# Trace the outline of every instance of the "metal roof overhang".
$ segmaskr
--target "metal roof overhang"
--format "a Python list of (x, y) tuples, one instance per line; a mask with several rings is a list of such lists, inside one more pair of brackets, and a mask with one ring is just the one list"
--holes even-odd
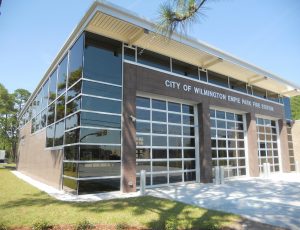
[(288, 97), (300, 95), (300, 87), (285, 80), (256, 66), (252, 65), (224, 52), (195, 39), (175, 33), (169, 39), (157, 32), (155, 24), (125, 9), (103, 0), (98, 0), (93, 3), (65, 43), (40, 82), (23, 109), (20, 115), (23, 113), (49, 75), (78, 37), (84, 30), (109, 37), (120, 41), (156, 52), (209, 70), (217, 72), (222, 74), (245, 82), (250, 85), (254, 85)]
[(291, 96), (300, 95), (299, 87), (277, 76), (232, 56), (226, 53), (194, 39), (177, 34), (175, 34), (169, 39), (157, 32), (155, 24), (137, 16), (111, 4), (107, 5), (104, 1), (98, 2), (97, 11), (88, 24), (85, 30), (95, 33), (107, 36), (129, 44), (137, 46), (198, 66), (245, 82), (250, 85), (254, 85), (279, 94), (290, 97)]

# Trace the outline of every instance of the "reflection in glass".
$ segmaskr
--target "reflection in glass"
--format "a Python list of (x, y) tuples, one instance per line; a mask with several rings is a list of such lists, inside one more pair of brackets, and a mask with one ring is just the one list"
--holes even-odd
[(120, 191), (120, 178), (108, 178), (110, 179), (105, 179), (87, 180), (83, 180), (78, 182), (78, 194), (80, 195), (85, 194), (98, 193), (114, 191)]
[(76, 146), (65, 146), (64, 149), (64, 160), (78, 160), (79, 158), (79, 145), (74, 145)]
[(140, 48), (138, 48), (137, 53), (137, 62), (142, 64), (165, 70), (168, 71), (170, 71), (170, 58), (151, 51)]
[(99, 146), (93, 145), (81, 145), (80, 148), (80, 160), (120, 160), (121, 158), (121, 148), (120, 146), (116, 146), (100, 145)]
[(81, 128), (80, 135), (80, 142), (83, 143), (99, 143), (116, 144), (120, 144), (121, 140), (121, 131), (117, 130), (96, 129), (82, 128)]
[(121, 102), (107, 99), (97, 98), (85, 96), (83, 96), (82, 99), (82, 109), (86, 110), (97, 111), (113, 113), (121, 113)]
[(174, 59), (172, 59), (172, 72), (188, 77), (199, 80), (198, 71), (198, 67), (190, 64), (185, 63), (181, 61)]
[(57, 96), (58, 96), (65, 92), (66, 88), (67, 75), (68, 57), (68, 55), (66, 55), (63, 60), (59, 65), (58, 73), (57, 86)]
[(58, 146), (63, 145), (64, 131), (64, 120), (61, 121), (55, 124), (55, 133), (54, 146)]
[(79, 178), (98, 177), (118, 176), (120, 176), (121, 172), (120, 168), (121, 164), (120, 162), (99, 162), (95, 163), (79, 163), (78, 166), (78, 170)]
[(49, 104), (53, 101), (55, 100), (56, 96), (56, 91), (57, 75), (57, 69), (55, 69), (55, 70), (51, 75), (49, 79), (50, 84), (49, 85), (49, 95), (48, 99), (49, 97), (48, 104)]
[(82, 71), (83, 53), (83, 49), (84, 35), (81, 35), (70, 50), (69, 55), (69, 70), (68, 83), (68, 87), (72, 86), (76, 81), (82, 77)]
[(82, 81), (80, 81), (76, 84), (72, 87), (73, 88), (68, 89), (67, 94), (67, 101), (69, 101), (79, 95), (81, 92)]
[(56, 104), (56, 121), (57, 121), (65, 117), (65, 95), (63, 95), (57, 99)]
[(101, 36), (96, 34), (86, 33), (85, 38), (84, 63), (84, 77), (89, 79), (101, 81), (121, 85), (122, 81), (122, 46), (121, 42), (107, 38)]
[(48, 126), (46, 132), (46, 147), (53, 147), (54, 141), (54, 125), (50, 126)]
[(121, 116), (114, 115), (102, 114), (86, 112), (81, 112), (81, 126), (98, 127), (118, 128), (121, 128)]
[(106, 97), (110, 98), (121, 99), (122, 97), (122, 88), (117, 86), (113, 86), (105, 84), (97, 83), (83, 80), (82, 91), (82, 93), (92, 95)]
[(74, 128), (80, 125), (80, 113), (77, 113), (73, 115), (66, 118), (65, 120), (66, 122), (65, 121), (66, 125), (65, 126), (66, 130)]
[(136, 151), (136, 159), (150, 159), (150, 149), (148, 148), (137, 148)]
[(54, 123), (55, 113), (55, 103), (52, 103), (52, 104), (48, 106), (48, 113), (47, 124), (49, 125), (53, 123)]

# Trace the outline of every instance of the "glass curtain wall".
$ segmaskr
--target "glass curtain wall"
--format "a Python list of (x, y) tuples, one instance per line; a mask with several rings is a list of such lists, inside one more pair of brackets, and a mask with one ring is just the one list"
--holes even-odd
[(210, 112), (211, 134), (212, 160), (213, 167), (218, 166), (225, 166), (225, 177), (240, 176), (246, 175), (245, 137), (245, 133), (244, 118), (242, 114), (238, 114), (214, 109), (211, 109)]
[(137, 164), (136, 168), (137, 172), (137, 186), (139, 186), (139, 176), (141, 170), (146, 170), (146, 185), (151, 186), (192, 181), (196, 181), (196, 161), (195, 138), (195, 132), (194, 109), (191, 105), (177, 103), (169, 101), (143, 97), (137, 97), (136, 106), (136, 114), (137, 118), (136, 125), (136, 154)]
[(257, 118), (256, 122), (257, 124), (258, 146), (259, 168), (261, 173), (263, 173), (263, 164), (266, 163), (270, 163), (271, 168), (271, 172), (281, 171), (280, 170), (279, 161), (278, 140), (278, 132), (277, 125), (275, 120), (266, 119), (262, 118)]
[(293, 145), (292, 128), (292, 121), (287, 121), (287, 125), (288, 141), (288, 146), (290, 165), (290, 169), (291, 171), (295, 171), (296, 170), (295, 167), (295, 161)]
[(116, 191), (120, 191), (121, 165), (121, 114), (122, 92), (122, 43), (100, 36), (88, 33), (85, 33), (85, 40), (81, 44), (81, 50), (78, 48), (74, 53), (70, 52), (70, 61), (74, 60), (75, 64), (69, 64), (73, 74), (70, 74), (68, 81), (72, 86), (67, 93), (67, 103), (66, 110), (67, 116), (65, 124), (64, 170), (63, 183), (64, 189), (80, 194), (101, 192)]

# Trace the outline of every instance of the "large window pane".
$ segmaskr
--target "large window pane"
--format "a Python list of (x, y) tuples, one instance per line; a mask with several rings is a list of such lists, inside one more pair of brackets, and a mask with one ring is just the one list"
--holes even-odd
[(65, 95), (63, 95), (57, 99), (56, 104), (56, 121), (57, 121), (65, 117)]
[(118, 128), (121, 128), (121, 117), (116, 115), (110, 115), (93, 113), (85, 112), (81, 112), (81, 126), (98, 127)]
[(54, 125), (47, 127), (46, 134), (46, 147), (53, 147), (54, 141)]
[(77, 111), (81, 108), (81, 97), (79, 97), (75, 99), (68, 103), (67, 102), (66, 109), (66, 115), (72, 114), (73, 113)]
[(84, 77), (87, 78), (100, 81), (108, 82), (121, 85), (122, 81), (121, 77), (122, 75), (122, 45), (120, 42), (94, 34), (86, 33), (85, 49), (84, 58)]
[(77, 178), (77, 164), (75, 163), (64, 162), (63, 165), (63, 174), (70, 177), (74, 177)]
[(279, 102), (279, 95), (276, 93), (269, 91), (268, 90), (267, 95), (268, 99), (275, 102)]
[(79, 158), (79, 145), (74, 145), (76, 146), (68, 146), (64, 147), (64, 159), (67, 160), (78, 160)]
[(68, 117), (65, 119), (66, 123), (65, 127), (67, 131), (68, 130), (74, 128), (80, 125), (80, 117), (81, 113), (77, 113), (73, 115), (69, 117)]
[(82, 71), (83, 51), (83, 47), (84, 35), (81, 35), (70, 50), (69, 55), (69, 66), (68, 87), (69, 87), (75, 83), (76, 81), (82, 77)]
[(115, 130), (95, 129), (81, 128), (80, 141), (80, 142), (85, 143), (99, 143), (116, 144), (120, 144), (121, 142), (121, 131)]
[(79, 96), (77, 95), (81, 93), (82, 80), (81, 82), (80, 80), (77, 84), (72, 87), (73, 88), (68, 89), (67, 94), (67, 101), (69, 101), (77, 96)]
[(263, 98), (267, 98), (266, 94), (266, 90), (260, 88), (255, 86), (252, 86), (253, 95), (259, 97)]
[(53, 123), (54, 123), (55, 115), (55, 103), (52, 103), (52, 104), (48, 106), (48, 115), (47, 124), (49, 125)]
[(78, 189), (78, 194), (85, 194), (96, 193), (105, 192), (116, 191), (120, 191), (120, 178), (112, 178), (108, 179), (101, 179), (93, 180), (79, 181), (78, 184), (79, 188)]
[(170, 71), (170, 58), (151, 51), (140, 48), (138, 48), (137, 57), (137, 61), (142, 64), (151, 66), (157, 68), (165, 70)]
[(41, 127), (39, 128), (43, 128), (46, 127), (47, 121), (47, 109), (44, 109), (44, 111), (42, 111), (41, 116), (41, 122), (40, 123)]
[(68, 56), (69, 55), (66, 55), (63, 60), (59, 65), (58, 73), (57, 86), (57, 96), (58, 96), (65, 92), (66, 88), (67, 74)]
[(42, 91), (42, 104), (41, 108), (43, 109), (47, 106), (48, 102), (48, 94), (49, 80), (47, 80), (43, 86)]
[(65, 144), (77, 143), (79, 142), (80, 130), (79, 128), (74, 130), (66, 132), (65, 133)]
[(97, 111), (113, 113), (121, 113), (121, 102), (119, 101), (115, 101), (107, 99), (97, 98), (85, 96), (83, 96), (82, 99), (82, 108), (85, 110)]
[(172, 72), (185, 76), (195, 79), (199, 80), (198, 71), (198, 67), (193, 65), (188, 64), (175, 59), (172, 59)]
[(57, 75), (57, 68), (51, 75), (49, 81), (50, 82), (49, 85), (49, 97), (48, 104), (49, 104), (53, 101), (55, 100), (56, 96), (56, 91)]
[(125, 47), (124, 48), (124, 59), (135, 62), (136, 60), (135, 61), (135, 56), (136, 50), (131, 48)]
[(106, 97), (111, 98), (121, 99), (122, 97), (122, 88), (120, 87), (113, 86), (104, 84), (87, 81), (83, 81), (82, 92), (82, 93), (87, 94), (98, 96)]
[(208, 82), (212, 83), (213, 84), (214, 84), (228, 88), (228, 77), (223, 75), (219, 74), (209, 71), (208, 72)]
[(58, 146), (63, 145), (64, 131), (64, 120), (61, 121), (55, 124), (55, 135), (54, 146)]
[(247, 93), (246, 83), (232, 78), (230, 78), (230, 88), (235, 90), (238, 91), (242, 92)]
[(120, 160), (121, 158), (121, 147), (119, 146), (109, 146), (103, 145), (99, 146), (89, 145), (81, 145), (80, 148), (80, 160)]
[(79, 178), (96, 177), (118, 176), (120, 176), (121, 171), (120, 169), (121, 163), (119, 162), (107, 162), (103, 163), (80, 163), (78, 164), (78, 168)]
[(77, 181), (72, 179), (67, 178), (63, 178), (63, 189), (68, 192), (70, 193), (77, 194)]

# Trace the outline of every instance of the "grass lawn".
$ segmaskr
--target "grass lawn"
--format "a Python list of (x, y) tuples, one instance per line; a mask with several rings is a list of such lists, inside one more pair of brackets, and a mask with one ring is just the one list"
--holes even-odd
[(85, 219), (95, 224), (105, 224), (109, 225), (126, 224), (133, 226), (156, 229), (164, 229), (166, 220), (172, 218), (177, 220), (178, 227), (182, 229), (193, 228), (197, 229), (200, 228), (209, 229), (208, 226), (214, 226), (218, 228), (237, 225), (242, 221), (242, 218), (236, 215), (209, 210), (173, 201), (148, 196), (142, 197), (94, 202), (82, 202), (80, 203), (59, 201), (51, 197), (19, 179), (12, 174), (9, 170), (0, 168), (0, 223), (4, 223), (10, 227), (30, 226), (39, 220), (44, 220), (56, 225), (73, 224)]

